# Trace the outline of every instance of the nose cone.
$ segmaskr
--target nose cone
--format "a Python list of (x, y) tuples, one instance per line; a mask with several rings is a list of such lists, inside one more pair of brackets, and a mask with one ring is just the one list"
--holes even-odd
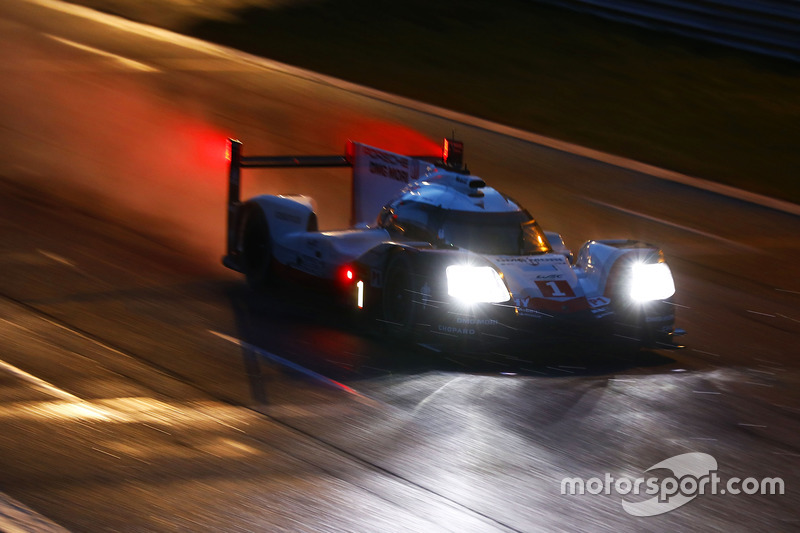
[(587, 305), (584, 292), (577, 276), (564, 256), (559, 254), (547, 254), (543, 255), (517, 256), (499, 256), (491, 259), (502, 272), (520, 314), (541, 315), (563, 314), (587, 309)]

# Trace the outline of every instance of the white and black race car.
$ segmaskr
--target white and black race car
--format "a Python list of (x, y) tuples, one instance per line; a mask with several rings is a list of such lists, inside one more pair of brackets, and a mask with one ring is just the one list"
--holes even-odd
[[(368, 323), (403, 336), (424, 335), (444, 341), (459, 341), (475, 347), (500, 343), (558, 342), (567, 339), (625, 340), (638, 346), (671, 347), (674, 330), (673, 277), (659, 247), (633, 240), (594, 240), (584, 243), (575, 259), (559, 234), (543, 231), (531, 214), (509, 197), (492, 188), (462, 167), (462, 144), (446, 139), (441, 160), (401, 155), (350, 141), (343, 156), (242, 156), (241, 142), (230, 140), (229, 201), (226, 266), (245, 274), (250, 287), (261, 292), (281, 278), (332, 290)], [(240, 201), (240, 176), (242, 168), (329, 167), (353, 168), (352, 227), (337, 231), (319, 231), (313, 199), (299, 195), (264, 195)]]

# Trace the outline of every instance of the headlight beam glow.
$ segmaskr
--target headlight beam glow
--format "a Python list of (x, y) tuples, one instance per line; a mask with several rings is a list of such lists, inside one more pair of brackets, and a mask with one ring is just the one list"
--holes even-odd
[(446, 268), (448, 295), (464, 303), (498, 303), (510, 300), (510, 295), (499, 273), (493, 268), (489, 266), (451, 265)]
[(670, 270), (666, 263), (662, 262), (656, 263), (636, 263), (632, 266), (631, 271), (630, 297), (635, 301), (641, 302), (666, 299), (675, 294), (675, 287), (673, 278)]

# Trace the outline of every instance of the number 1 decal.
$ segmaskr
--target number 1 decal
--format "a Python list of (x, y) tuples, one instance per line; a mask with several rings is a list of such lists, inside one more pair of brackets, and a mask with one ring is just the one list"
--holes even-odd
[(557, 281), (537, 281), (536, 284), (544, 297), (573, 297), (575, 296), (574, 292), (568, 282), (564, 280), (559, 280)]

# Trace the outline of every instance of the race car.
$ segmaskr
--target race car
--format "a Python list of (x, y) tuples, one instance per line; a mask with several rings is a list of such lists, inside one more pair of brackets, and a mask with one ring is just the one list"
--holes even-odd
[[(622, 341), (637, 347), (674, 347), (673, 336), (683, 332), (674, 328), (674, 280), (661, 250), (652, 244), (624, 239), (587, 241), (574, 258), (559, 234), (543, 231), (532, 215), (518, 203), (471, 174), (463, 164), (463, 144), (446, 138), (440, 158), (403, 155), (348, 140), (344, 155), (322, 156), (243, 156), (241, 142), (229, 140), (229, 186), (227, 246), (224, 265), (245, 275), (250, 288), (262, 292), (284, 279), (334, 293), (368, 325), (404, 338), (426, 338), (430, 341), (486, 348), (505, 343), (561, 342), (572, 339)], [(304, 195), (260, 195), (243, 202), (240, 198), (241, 168), (351, 167), (352, 171), (351, 227), (336, 231), (319, 231), (314, 200)]]

